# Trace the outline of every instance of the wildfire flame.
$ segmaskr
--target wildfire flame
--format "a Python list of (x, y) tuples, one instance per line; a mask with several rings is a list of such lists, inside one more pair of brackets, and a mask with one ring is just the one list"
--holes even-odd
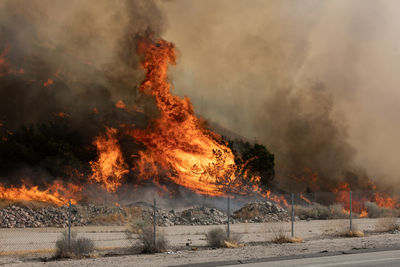
[(300, 196), (300, 198), (306, 202), (306, 203), (311, 204), (313, 203), (301, 193)]
[(125, 103), (121, 100), (119, 100), (118, 102), (117, 100), (116, 106), (117, 108), (122, 109), (126, 109), (127, 108)]
[(54, 184), (50, 185), (44, 190), (40, 190), (37, 186), (33, 186), (29, 188), (24, 185), (20, 187), (16, 187), (12, 186), (7, 188), (3, 185), (0, 185), (0, 199), (3, 199), (19, 201), (36, 201), (52, 203), (56, 205), (63, 205), (68, 204), (69, 200), (73, 204), (77, 203), (80, 197), (77, 197), (77, 193), (82, 190), (78, 185), (68, 184), (66, 188), (60, 183), (55, 182)]
[(391, 197), (384, 193), (376, 192), (374, 194), (373, 200), (378, 206), (388, 208), (396, 208), (397, 206), (397, 199)]
[(44, 85), (42, 86), (47, 87), (53, 84), (55, 82), (53, 80), (49, 78), (49, 79), (42, 84)]
[[(360, 217), (368, 217), (368, 212), (365, 206), (365, 202), (375, 202), (379, 207), (392, 208), (398, 208), (398, 203), (397, 198), (391, 197), (387, 194), (378, 192), (374, 192), (372, 197), (364, 196), (360, 198), (352, 199), (352, 211), (360, 214)], [(344, 210), (349, 213), (350, 209), (350, 198), (349, 194), (350, 188), (349, 183), (341, 182), (338, 187), (332, 191), (337, 193), (336, 201), (340, 203), (344, 203)], [(371, 188), (376, 189), (376, 185), (370, 180)]]
[(360, 215), (358, 216), (363, 217), (368, 217), (368, 213), (366, 209), (362, 209)]
[(123, 175), (129, 172), (127, 168), (119, 146), (118, 141), (115, 137), (117, 130), (113, 128), (107, 128), (106, 136), (99, 136), (95, 139), (94, 144), (96, 145), (98, 153), (98, 160), (95, 162), (90, 162), (92, 169), (93, 175), (89, 178), (93, 181), (100, 183), (105, 187), (107, 191), (114, 192), (120, 186)]
[(214, 195), (223, 195), (219, 181), (223, 179), (231, 179), (234, 174), (235, 163), (233, 153), (221, 140), (219, 136), (204, 128), (200, 119), (195, 116), (192, 105), (187, 97), (182, 99), (171, 94), (170, 90), (171, 86), (168, 81), (167, 70), (169, 64), (175, 65), (175, 58), (174, 45), (164, 40), (156, 40), (155, 42), (145, 39), (138, 43), (138, 53), (143, 55), (142, 67), (146, 70), (146, 77), (139, 90), (154, 97), (161, 114), (159, 118), (153, 120), (150, 126), (146, 130), (135, 129), (130, 132), (132, 137), (146, 146), (146, 151), (141, 151), (137, 167), (143, 179), (159, 179), (163, 177), (167, 177), (177, 184), (183, 186), (201, 194)]
[[(108, 192), (115, 192), (122, 184), (124, 176), (130, 171), (121, 151), (118, 141), (118, 134), (127, 134), (136, 142), (143, 144), (146, 149), (138, 152), (135, 163), (135, 169), (139, 176), (139, 180), (149, 181), (165, 191), (169, 191), (163, 181), (169, 181), (189, 189), (197, 193), (212, 196), (222, 196), (228, 193), (244, 194), (250, 191), (254, 192), (275, 202), (280, 206), (288, 206), (287, 201), (283, 195), (271, 193), (262, 189), (259, 185), (261, 177), (250, 174), (245, 168), (247, 162), (240, 166), (236, 166), (234, 154), (218, 134), (214, 133), (206, 128), (203, 121), (195, 115), (193, 107), (188, 97), (181, 98), (171, 93), (171, 85), (168, 78), (168, 65), (175, 65), (175, 48), (173, 44), (161, 39), (155, 40), (144, 38), (138, 42), (137, 49), (138, 54), (142, 56), (142, 66), (146, 73), (145, 78), (139, 88), (140, 91), (153, 97), (160, 112), (159, 117), (150, 121), (149, 126), (145, 129), (134, 129), (122, 126), (120, 131), (114, 128), (106, 128), (106, 132), (96, 137), (93, 142), (97, 149), (98, 160), (89, 162), (92, 171), (88, 181), (101, 184)], [(83, 188), (69, 183), (65, 188), (61, 183), (55, 183), (42, 190), (37, 186), (6, 187), (0, 184), (0, 198), (14, 200), (33, 200), (49, 202), (58, 205), (66, 204), (70, 198), (73, 204), (79, 200), (79, 193)], [(372, 198), (353, 199), (353, 210), (363, 217), (369, 215), (363, 204), (367, 201), (373, 201), (382, 207), (393, 208), (397, 207), (397, 200), (383, 193), (375, 192)], [(7, 45), (0, 55), (0, 76), (26, 73), (22, 67), (17, 71), (12, 69), (6, 57), (11, 49)], [(341, 183), (332, 191), (337, 193), (337, 202), (344, 203), (344, 211), (349, 212), (349, 196), (350, 186), (346, 183)], [(314, 191), (319, 190), (318, 175), (309, 168), (305, 168), (302, 176), (298, 178), (293, 176), (298, 182), (308, 182)], [(143, 108), (135, 104), (128, 109), (123, 100), (118, 100), (115, 104), (115, 108), (144, 113)], [(55, 86), (54, 80), (50, 78), (46, 80), (40, 80), (44, 87)], [(69, 118), (69, 114), (65, 112), (59, 112), (54, 115), (63, 118)], [(301, 194), (300, 198), (311, 205), (309, 200)], [(92, 114), (99, 114), (97, 108), (92, 108)], [(58, 70), (53, 76), (60, 79)], [(375, 185), (370, 181), (372, 189), (376, 189)], [(4, 123), (0, 120), (0, 126)]]

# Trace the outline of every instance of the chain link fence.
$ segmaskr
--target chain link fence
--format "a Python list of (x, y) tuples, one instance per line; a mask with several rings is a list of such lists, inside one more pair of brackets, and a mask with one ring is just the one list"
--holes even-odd
[(345, 236), (350, 231), (358, 231), (366, 233), (398, 231), (398, 218), (400, 214), (396, 201), (392, 200), (387, 196), (379, 195), (375, 192), (323, 192), (283, 194), (269, 193), (263, 196), (249, 197), (240, 196), (220, 197), (202, 197), (195, 202), (200, 203), (189, 208), (182, 200), (178, 209), (176, 200), (154, 199), (152, 203), (145, 202), (125, 204), (99, 205), (72, 205), (61, 207), (51, 207), (38, 209), (14, 206), (6, 207), (0, 210), (0, 255), (39, 254), (54, 253), (57, 240), (65, 233), (70, 241), (73, 234), (90, 239), (99, 251), (124, 251), (128, 253), (132, 247), (138, 246), (138, 225), (143, 224), (152, 229), (150, 242), (156, 242), (161, 235), (168, 241), (170, 249), (190, 249), (207, 246), (206, 234), (215, 227), (221, 227), (225, 229), (229, 238), (232, 234), (240, 236), (243, 243), (261, 244), (271, 242), (279, 236), (298, 237), (305, 241), (332, 236)]

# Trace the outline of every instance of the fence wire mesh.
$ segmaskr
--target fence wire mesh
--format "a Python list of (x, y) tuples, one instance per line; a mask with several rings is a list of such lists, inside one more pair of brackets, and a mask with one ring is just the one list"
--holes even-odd
[(15, 204), (0, 208), (0, 255), (17, 254), (54, 253), (57, 241), (71, 228), (71, 234), (91, 239), (98, 250), (112, 250), (119, 249), (128, 250), (144, 244), (141, 235), (144, 231), (150, 231), (147, 240), (152, 244), (160, 238), (165, 238), (171, 247), (181, 249), (208, 246), (206, 235), (216, 227), (224, 229), (229, 238), (240, 236), (241, 243), (258, 243), (271, 242), (281, 237), (299, 237), (303, 240), (319, 239), (328, 236), (345, 236), (348, 231), (372, 232), (381, 231), (398, 231), (398, 218), (400, 214), (396, 201), (392, 200), (387, 196), (373, 192), (355, 192), (342, 191), (338, 192), (286, 193), (268, 193), (262, 196), (254, 196), (207, 197), (197, 197), (195, 204), (187, 201), (158, 198), (156, 203), (148, 202), (76, 205), (57, 207), (28, 207)]

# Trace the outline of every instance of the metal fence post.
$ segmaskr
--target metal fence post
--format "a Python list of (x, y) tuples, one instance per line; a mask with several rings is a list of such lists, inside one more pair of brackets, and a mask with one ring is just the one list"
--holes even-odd
[(69, 199), (68, 212), (68, 246), (69, 250), (71, 248), (70, 243), (71, 245), (71, 202)]
[(226, 196), (228, 197), (227, 200), (227, 214), (228, 212), (227, 217), (227, 236), (229, 240), (230, 236), (230, 201), (229, 194)]
[(292, 209), (291, 212), (292, 210), (291, 215), (291, 236), (294, 237), (294, 218), (295, 214), (294, 209), (294, 193), (292, 193), (291, 196), (291, 205)]
[(349, 194), (349, 201), (350, 217), (350, 231), (352, 231), (352, 191), (350, 191)]
[(153, 216), (153, 243), (155, 249), (156, 247), (156, 199), (154, 198)]

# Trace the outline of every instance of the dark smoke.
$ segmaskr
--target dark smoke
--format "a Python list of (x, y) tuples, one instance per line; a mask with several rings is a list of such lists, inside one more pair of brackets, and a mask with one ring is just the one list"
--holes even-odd
[[(136, 54), (136, 37), (151, 32), (155, 38), (162, 33), (164, 24), (162, 13), (153, 1), (143, 0), (128, 1), (122, 0), (114, 1), (102, 0), (84, 1), (40, 0), (28, 1), (0, 1), (0, 54), (5, 63), (0, 66), (0, 132), (4, 142), (1, 148), (1, 158), (0, 173), (1, 181), (16, 185), (24, 180), (35, 184), (50, 181), (56, 178), (71, 179), (76, 182), (87, 178), (75, 174), (70, 169), (78, 171), (87, 175), (90, 171), (88, 161), (96, 159), (96, 151), (92, 143), (96, 135), (105, 131), (105, 127), (118, 127), (122, 124), (133, 124), (137, 127), (145, 127), (149, 117), (158, 113), (152, 99), (141, 94), (136, 90), (143, 78), (143, 71), (139, 66), (140, 59)], [(116, 104), (120, 99), (128, 106), (127, 110), (117, 108)], [(132, 144), (127, 144), (124, 148), (129, 149)]]
[[(12, 148), (24, 148), (17, 151), (24, 160), (17, 164), (7, 146), (3, 148), (0, 179), (14, 184), (22, 178), (46, 181), (56, 178), (80, 180), (74, 172), (64, 177), (66, 165), (88, 174), (87, 162), (97, 156), (91, 141), (108, 126), (117, 127), (124, 123), (144, 128), (149, 118), (157, 115), (158, 111), (151, 98), (139, 93), (137, 89), (143, 79), (143, 71), (139, 66), (140, 59), (136, 53), (136, 37), (150, 32), (156, 37), (161, 36), (176, 43), (182, 56), (172, 74), (177, 93), (189, 96), (194, 104), (196, 112), (246, 138), (263, 143), (276, 157), (276, 178), (278, 186), (290, 190), (331, 190), (340, 181), (348, 181), (353, 188), (365, 189), (367, 178), (380, 182), (380, 173), (390, 185), (398, 180), (397, 148), (398, 144), (398, 105), (397, 62), (393, 62), (399, 43), (388, 26), (397, 18), (397, 5), (394, 0), (387, 6), (370, 0), (344, 1), (273, 1), (253, 0), (249, 5), (247, 1), (222, 0), (184, 1), (117, 0), (66, 1), (56, 0), (2, 0), (0, 4), (0, 55), (6, 51), (7, 66), (0, 65), (0, 136), (11, 140)], [(127, 158), (137, 145), (121, 137), (120, 142)], [(115, 103), (120, 99), (130, 107), (137, 107), (128, 111), (116, 108)], [(315, 173), (320, 177), (315, 187), (309, 183)], [(57, 115), (61, 112), (67, 116), (61, 118)], [(383, 98), (382, 104), (373, 100)]]

